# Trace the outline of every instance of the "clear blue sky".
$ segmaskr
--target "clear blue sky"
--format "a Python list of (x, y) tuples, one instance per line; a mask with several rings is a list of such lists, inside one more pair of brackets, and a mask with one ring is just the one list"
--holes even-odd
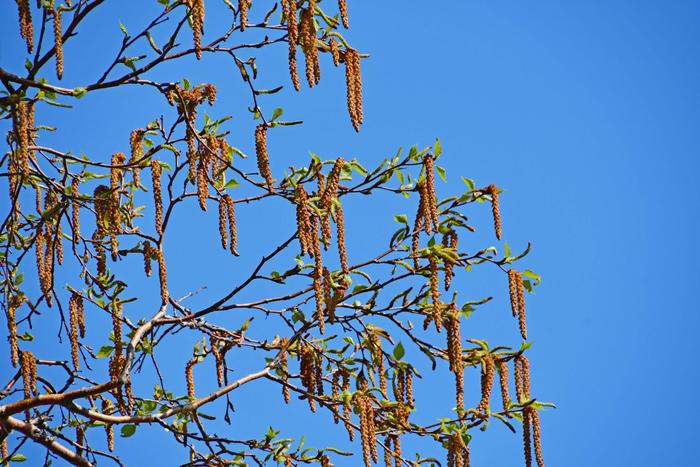
[[(286, 118), (305, 120), (306, 125), (270, 131), (270, 149), (273, 160), (300, 163), (310, 150), (326, 158), (357, 157), (371, 166), (402, 147), (431, 145), (437, 136), (443, 143), (449, 184), (439, 186), (440, 194), (461, 190), (460, 174), (475, 179), (478, 185), (494, 183), (506, 190), (501, 197), (505, 237), (515, 250), (532, 241), (534, 249), (525, 264), (543, 276), (542, 284), (528, 302), (534, 394), (559, 406), (542, 414), (545, 459), (550, 466), (620, 466), (699, 465), (700, 455), (694, 445), (698, 375), (694, 346), (700, 320), (700, 309), (694, 296), (700, 281), (698, 248), (692, 245), (700, 233), (698, 174), (700, 151), (700, 3), (693, 1), (610, 0), (452, 1), (349, 1), (352, 45), (372, 56), (362, 62), (365, 94), (365, 126), (355, 135), (346, 117), (343, 73), (324, 62), (321, 86), (297, 95), (289, 91), (284, 46), (263, 53), (260, 66), (263, 88), (285, 83), (286, 91), (263, 102), (268, 109), (284, 106)], [(77, 152), (108, 155), (127, 148), (129, 131), (166, 111), (161, 98), (133, 89), (85, 97), (71, 113), (52, 109), (45, 114), (63, 128), (53, 141)], [(195, 249), (188, 238), (181, 239), (173, 264), (185, 269), (171, 284), (176, 296), (203, 285), (218, 291), (258, 256), (223, 265), (216, 242), (213, 213), (207, 217), (193, 209), (179, 224), (192, 230), (190, 238), (212, 238), (212, 248)], [(133, 31), (143, 24), (142, 14), (122, 12), (118, 2), (108, 2), (108, 7), (66, 51), (65, 87), (83, 85), (110, 56), (99, 45), (118, 36), (117, 18)], [(220, 89), (219, 112), (234, 113), (233, 138), (242, 150), (253, 153), (252, 122), (245, 111), (249, 97), (233, 66), (222, 59), (175, 68), (175, 79), (184, 76), (195, 82), (214, 81)], [(310, 445), (338, 442), (347, 447), (343, 433), (330, 434), (326, 416), (308, 416), (302, 403), (280, 412), (277, 388), (268, 394), (261, 384), (243, 389), (235, 400), (241, 418), (259, 405), (275, 426), (295, 431), (289, 420), (302, 424)], [(473, 451), (473, 466), (520, 465), (521, 439), (495, 424), (485, 433), (477, 433)], [(486, 278), (470, 283), (465, 277), (459, 287), (480, 294), (499, 294), (499, 301), (482, 310), (466, 323), (463, 333), (472, 337), (497, 333), (498, 322), (489, 313), (505, 302), (505, 287)], [(258, 212), (240, 211), (241, 245), (264, 245), (288, 234), (278, 232), (275, 205)], [(127, 465), (161, 465), (174, 465), (185, 459), (180, 448), (164, 450), (159, 433), (150, 441), (116, 440), (134, 447), (124, 458)], [(18, 40), (0, 43), (0, 65), (20, 73), (23, 60)], [(385, 243), (372, 229), (355, 230), (348, 247), (351, 255)], [(386, 214), (367, 205), (348, 213), (349, 230), (361, 223), (371, 227)], [(0, 6), (2, 37), (12, 36), (17, 28), (14, 1)], [(490, 223), (487, 209), (474, 213), (475, 223)], [(238, 420), (234, 425), (264, 426), (268, 420)], [(53, 327), (37, 348), (52, 345)], [(209, 15), (208, 32), (217, 29), (217, 17)], [(182, 359), (172, 363), (172, 371), (181, 372)], [(211, 263), (221, 266), (211, 278)], [(252, 15), (263, 9), (256, 0)]]

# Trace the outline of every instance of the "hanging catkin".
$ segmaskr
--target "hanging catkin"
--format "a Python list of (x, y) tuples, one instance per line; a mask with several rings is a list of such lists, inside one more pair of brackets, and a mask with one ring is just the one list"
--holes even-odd
[(231, 197), (227, 193), (221, 197), (226, 205), (227, 216), (230, 240), (230, 250), (233, 255), (238, 256), (239, 254), (237, 250), (237, 225), (235, 213), (234, 203)]
[(308, 86), (312, 87), (320, 81), (320, 72), (315, 24), (314, 23), (314, 13), (311, 6), (307, 9), (303, 9), (300, 16), (299, 33), (299, 38), (305, 57), (305, 69)]
[[(291, 80), (296, 91), (300, 91), (300, 85), (297, 68), (296, 57), (296, 49), (299, 36), (297, 18), (297, 0), (288, 0), (288, 11), (285, 15), (287, 19), (288, 41), (289, 45), (288, 56), (288, 62)], [(283, 2), (284, 5), (287, 2)]]
[(29, 4), (29, 0), (17, 0), (17, 3), (19, 12), (20, 36), (25, 39), (28, 53), (33, 53), (33, 26), (31, 14), (31, 10)]
[(192, 0), (191, 9), (191, 14), (193, 35), (193, 39), (195, 47), (195, 52), (197, 59), (201, 59), (202, 53), (202, 45), (201, 38), (203, 27), (205, 13), (204, 6), (204, 0)]
[(187, 362), (185, 370), (185, 375), (187, 390), (188, 397), (190, 401), (196, 400), (195, 391), (194, 378), (193, 373), (193, 369), (194, 365), (198, 363), (198, 356), (193, 357)]
[(359, 128), (363, 121), (362, 96), (362, 85), (360, 65), (360, 55), (355, 49), (347, 48), (344, 55), (346, 67), (346, 78), (347, 100), (348, 111), (351, 119), (352, 124), (355, 130), (359, 132)]
[(169, 298), (167, 283), (167, 273), (164, 255), (161, 245), (157, 251), (158, 264), (159, 268), (160, 289), (161, 297), (163, 303), (167, 303)]
[(311, 240), (315, 262), (315, 267), (313, 273), (313, 284), (316, 308), (316, 316), (319, 323), (319, 330), (322, 335), (325, 329), (325, 322), (323, 298), (323, 264), (321, 252), (319, 235), (318, 231), (319, 229), (317, 217), (313, 216), (311, 223)]
[(82, 297), (74, 292), (69, 299), (69, 311), (70, 333), (69, 333), (71, 348), (71, 353), (73, 366), (76, 371), (79, 370), (79, 343), (78, 339), (80, 328), (80, 323), (81, 319), (78, 301), (80, 301), (80, 308), (82, 308)]
[(282, 392), (285, 403), (288, 404), (290, 400), (290, 390), (288, 384), (289, 371), (288, 366), (288, 352), (287, 347), (289, 339), (287, 338), (282, 338), (280, 341), (280, 347), (282, 348), (280, 356), (280, 368), (283, 373), (282, 379), (283, 381), (282, 388)]
[(151, 162), (152, 184), (154, 200), (155, 214), (154, 218), (155, 220), (155, 230), (158, 235), (163, 235), (162, 225), (163, 221), (161, 183), (161, 173), (162, 169), (160, 163), (156, 160), (152, 160)]
[(311, 236), (310, 231), (311, 227), (311, 223), (309, 211), (309, 207), (307, 203), (308, 199), (308, 195), (303, 185), (298, 183), (296, 190), (296, 211), (297, 233), (300, 245), (301, 255), (313, 253), (313, 248), (311, 242)]
[(485, 194), (491, 195), (492, 211), (494, 228), (497, 239), (501, 240), (502, 232), (501, 217), (500, 213), (499, 202), (499, 190), (497, 186), (492, 184), (481, 190)]
[(490, 398), (492, 391), (494, 381), (495, 367), (493, 357), (487, 353), (482, 360), (481, 383), (481, 400), (478, 406), (478, 410), (483, 413), (488, 413), (490, 404)]
[(74, 244), (75, 244), (81, 240), (80, 221), (80, 214), (79, 193), (79, 179), (77, 176), (73, 178), (71, 185), (71, 196), (72, 200), (71, 204), (72, 214), (72, 222), (73, 236), (72, 236)]
[(218, 224), (221, 243), (223, 249), (228, 249), (228, 241), (227, 218), (227, 205), (226, 201), (223, 196), (219, 200), (219, 215)]
[(338, 3), (341, 19), (344, 26), (347, 30), (349, 28), (348, 13), (347, 5), (346, 0), (338, 0)]
[(525, 303), (524, 287), (522, 275), (519, 271), (517, 274), (517, 288), (518, 304), (519, 306), (518, 311), (519, 325), (522, 339), (527, 340), (526, 312)]
[(314, 360), (314, 353), (310, 345), (303, 343), (300, 347), (299, 351), (300, 365), (300, 369), (302, 385), (305, 387), (307, 393), (306, 397), (312, 412), (316, 412), (316, 406), (314, 397), (317, 388), (316, 377), (316, 370)]
[[(426, 155), (424, 159), (426, 174), (426, 189), (427, 193), (426, 212), (428, 215), (433, 226), (433, 229), (436, 233), (439, 229), (439, 225), (437, 205), (437, 200), (435, 190), (434, 167), (434, 158), (430, 155)], [(425, 230), (430, 233), (429, 229)]]
[(153, 249), (149, 241), (145, 241), (143, 245), (143, 249), (144, 271), (147, 277), (151, 277), (152, 273), (151, 261), (153, 253)]
[(62, 79), (63, 71), (63, 42), (62, 38), (61, 15), (62, 12), (60, 8), (56, 9), (53, 9), (52, 12), (54, 20), (54, 39), (55, 43), (56, 65), (56, 71), (57, 77), (60, 81)]
[(340, 53), (338, 41), (334, 40), (336, 39), (331, 38), (329, 41), (329, 46), (333, 62), (336, 67), (339, 65), (340, 61)]
[[(448, 248), (456, 254), (458, 253), (458, 239), (457, 232), (453, 230), (449, 230), (443, 237), (442, 243), (444, 247)], [(446, 291), (449, 290), (454, 276), (454, 265), (455, 263), (449, 260), (445, 260), (444, 263), (445, 274), (444, 283), (444, 287)]]
[(140, 172), (141, 160), (144, 154), (143, 143), (143, 139), (146, 131), (142, 129), (134, 129), (130, 135), (130, 153), (129, 165), (132, 166), (133, 181), (136, 188), (140, 187)]
[[(510, 407), (510, 399), (508, 381), (508, 364), (506, 360), (500, 357), (497, 361), (497, 365), (499, 377), (503, 407), (503, 411), (508, 411)], [(506, 415), (510, 417), (510, 413)]]
[(429, 256), (430, 280), (430, 284), (432, 304), (432, 314), (431, 319), (435, 324), (437, 332), (441, 332), (442, 317), (442, 304), (440, 300), (439, 280), (437, 259), (435, 255)]
[(239, 0), (238, 3), (239, 7), (240, 23), (240, 28), (243, 32), (246, 28), (248, 20), (248, 11), (250, 4), (250, 0)]
[(260, 175), (264, 178), (268, 191), (272, 192), (274, 189), (274, 181), (271, 174), (267, 144), (267, 124), (261, 123), (256, 127), (255, 134), (255, 142), (257, 162)]
[(11, 354), (11, 362), (13, 367), (17, 366), (19, 362), (19, 351), (17, 334), (16, 315), (16, 311), (19, 305), (17, 298), (13, 297), (9, 300), (7, 312), (7, 323), (9, 335)]

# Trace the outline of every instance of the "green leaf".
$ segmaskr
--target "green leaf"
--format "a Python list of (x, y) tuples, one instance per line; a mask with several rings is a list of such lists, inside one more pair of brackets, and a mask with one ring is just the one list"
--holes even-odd
[(275, 108), (275, 109), (272, 116), (271, 121), (273, 121), (275, 120), (283, 114), (283, 109), (279, 107), (277, 108)]
[(127, 438), (132, 436), (135, 433), (136, 429), (136, 425), (134, 424), (126, 424), (121, 427), (121, 435), (123, 438)]
[(87, 94), (87, 90), (83, 87), (77, 87), (73, 89), (74, 95), (77, 99), (81, 99), (82, 98)]
[(434, 154), (435, 158), (439, 157), (441, 155), (442, 151), (441, 143), (438, 137), (434, 146)]
[(225, 188), (235, 188), (239, 186), (239, 184), (236, 179), (231, 178), (227, 183), (226, 182)]
[(20, 340), (25, 341), (32, 341), (34, 340), (34, 336), (28, 332), (26, 332), (22, 335), (17, 336)]
[(21, 454), (17, 453), (19, 454), (14, 454), (14, 455), (10, 457), (9, 461), (12, 462), (17, 462), (17, 463), (26, 461), (27, 459), (27, 457), (25, 455)]
[(407, 225), (408, 225), (408, 219), (406, 214), (401, 214), (399, 215), (395, 215), (393, 216), (395, 221), (402, 224)]
[(120, 21), (119, 24), (119, 26), (121, 30), (124, 34), (126, 36), (128, 36), (128, 32), (126, 27)]
[(446, 171), (443, 167), (437, 166), (436, 165), (436, 170), (441, 179), (445, 182), (447, 182), (446, 175)]
[(106, 346), (102, 346), (96, 355), (97, 358), (105, 358), (109, 357), (112, 353), (114, 349), (114, 347), (109, 345), (104, 345)]
[(401, 359), (405, 354), (405, 350), (401, 342), (399, 342), (396, 346), (393, 351), (393, 355), (396, 360), (401, 360)]
[(541, 282), (541, 276), (534, 272), (534, 271), (527, 269), (529, 270), (526, 270), (522, 271), (522, 275), (529, 277), (534, 280), (534, 285), (536, 286), (540, 284)]

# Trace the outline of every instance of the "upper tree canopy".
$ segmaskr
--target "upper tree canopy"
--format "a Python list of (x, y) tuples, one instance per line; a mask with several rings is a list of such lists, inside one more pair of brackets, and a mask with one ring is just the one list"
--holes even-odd
[[(178, 462), (187, 465), (337, 464), (435, 465), (468, 466), (471, 441), (495, 419), (513, 432), (522, 423), (525, 463), (543, 465), (539, 411), (548, 404), (536, 401), (530, 387), (525, 296), (540, 280), (536, 273), (514, 267), (531, 249), (516, 254), (466, 240), (475, 230), (467, 216), (470, 209), (491, 209), (496, 240), (503, 236), (497, 185), (478, 186), (465, 177), (465, 191), (439, 197), (438, 180), (446, 180), (440, 143), (421, 149), (415, 146), (367, 169), (357, 158), (301, 158), (268, 149), (268, 136), (290, 137), (282, 127), (303, 123), (282, 119), (282, 110), (273, 106), (277, 93), (314, 86), (337, 66), (344, 70), (350, 123), (357, 132), (363, 123), (361, 61), (369, 56), (353, 48), (345, 34), (349, 24), (346, 2), (284, 1), (159, 1), (158, 11), (137, 32), (120, 23), (123, 36), (114, 60), (73, 87), (62, 87), (64, 45), (80, 51), (82, 29), (103, 6), (104, 0), (18, 2), (19, 30), (27, 49), (26, 70), (1, 69), (0, 117), (7, 128), (7, 148), (1, 162), (6, 194), (0, 239), (3, 308), (7, 326), (0, 397), (0, 434), (3, 462), (64, 460), (77, 465), (128, 464), (130, 440), (115, 440), (115, 436), (156, 439), (184, 448)], [(134, 122), (131, 134), (115, 134), (110, 155), (84, 153), (82, 140), (64, 138), (42, 118), (48, 106), (59, 106), (66, 122), (85, 96), (137, 88), (161, 97), (148, 122)], [(493, 309), (494, 314), (512, 313), (512, 340), (492, 344), (460, 329), (473, 311), (492, 300), (473, 290), (467, 275), (475, 268), (496, 268), (512, 310)], [(161, 67), (193, 56), (202, 61), (222, 55), (234, 64), (249, 94), (237, 110), (217, 107), (217, 80), (191, 83), (183, 66), (163, 81)], [(314, 434), (298, 423), (260, 433), (257, 425), (268, 425), (260, 400), (292, 415), (304, 404), (315, 414), (313, 423), (347, 431), (348, 440), (331, 447), (316, 443)], [(257, 53), (268, 46), (275, 57), (288, 63), (290, 75), (275, 88), (258, 87)], [(351, 222), (355, 200), (369, 196), (392, 209), (382, 227)], [(241, 221), (240, 212), (261, 213), (273, 206), (278, 243), (251, 240), (257, 226)], [(218, 262), (199, 272), (177, 260), (181, 250), (221, 248)], [(392, 228), (383, 248), (346, 250), (346, 238), (360, 237)], [(247, 114), (256, 122), (250, 135), (231, 134), (228, 113)], [(211, 14), (228, 16), (229, 28), (217, 32), (206, 25)], [(425, 398), (446, 400), (442, 414), (420, 408)], [(216, 276), (222, 286), (200, 289), (199, 277)], [(468, 367), (480, 368), (480, 382), (464, 381)], [(208, 224), (197, 225), (195, 208), (207, 212)], [(58, 329), (58, 341), (47, 342), (47, 331)], [(493, 394), (496, 374), (500, 382), (500, 402)], [(254, 140), (255, 158), (243, 152)], [(207, 235), (192, 236), (204, 227)]]

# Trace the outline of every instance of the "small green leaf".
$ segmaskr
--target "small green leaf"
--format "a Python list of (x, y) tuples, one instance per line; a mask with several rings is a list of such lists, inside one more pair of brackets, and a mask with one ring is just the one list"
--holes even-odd
[(394, 220), (399, 223), (403, 224), (408, 225), (408, 219), (406, 214), (402, 214), (398, 215), (394, 215)]
[(442, 151), (441, 143), (438, 137), (434, 146), (434, 154), (435, 158), (439, 157), (441, 155)]
[(393, 351), (393, 355), (396, 360), (401, 360), (401, 359), (405, 354), (405, 350), (401, 342), (399, 342), (396, 346)]
[(122, 426), (121, 431), (121, 435), (123, 438), (127, 438), (132, 436), (135, 433), (136, 429), (136, 425), (134, 424), (126, 424)]
[(125, 26), (120, 21), (119, 24), (119, 26), (121, 30), (124, 34), (126, 36), (128, 36), (128, 32)]
[(271, 121), (273, 121), (275, 120), (283, 114), (283, 109), (279, 107), (277, 108), (275, 108), (275, 109), (272, 116)]
[(227, 183), (226, 182), (225, 188), (235, 188), (239, 186), (239, 184), (236, 179), (231, 178)]
[(25, 455), (21, 454), (17, 453), (19, 454), (14, 454), (14, 455), (10, 457), (9, 461), (12, 462), (17, 462), (17, 463), (26, 461), (27, 459), (27, 457)]
[(82, 98), (87, 94), (87, 90), (83, 87), (77, 87), (73, 89), (74, 95), (77, 99), (81, 99)]
[(96, 355), (97, 358), (105, 358), (109, 357), (112, 353), (114, 349), (114, 347), (113, 346), (105, 345), (106, 346), (102, 346)]
[(441, 179), (445, 182), (447, 182), (446, 175), (446, 171), (443, 167), (437, 166), (436, 165), (436, 170)]

